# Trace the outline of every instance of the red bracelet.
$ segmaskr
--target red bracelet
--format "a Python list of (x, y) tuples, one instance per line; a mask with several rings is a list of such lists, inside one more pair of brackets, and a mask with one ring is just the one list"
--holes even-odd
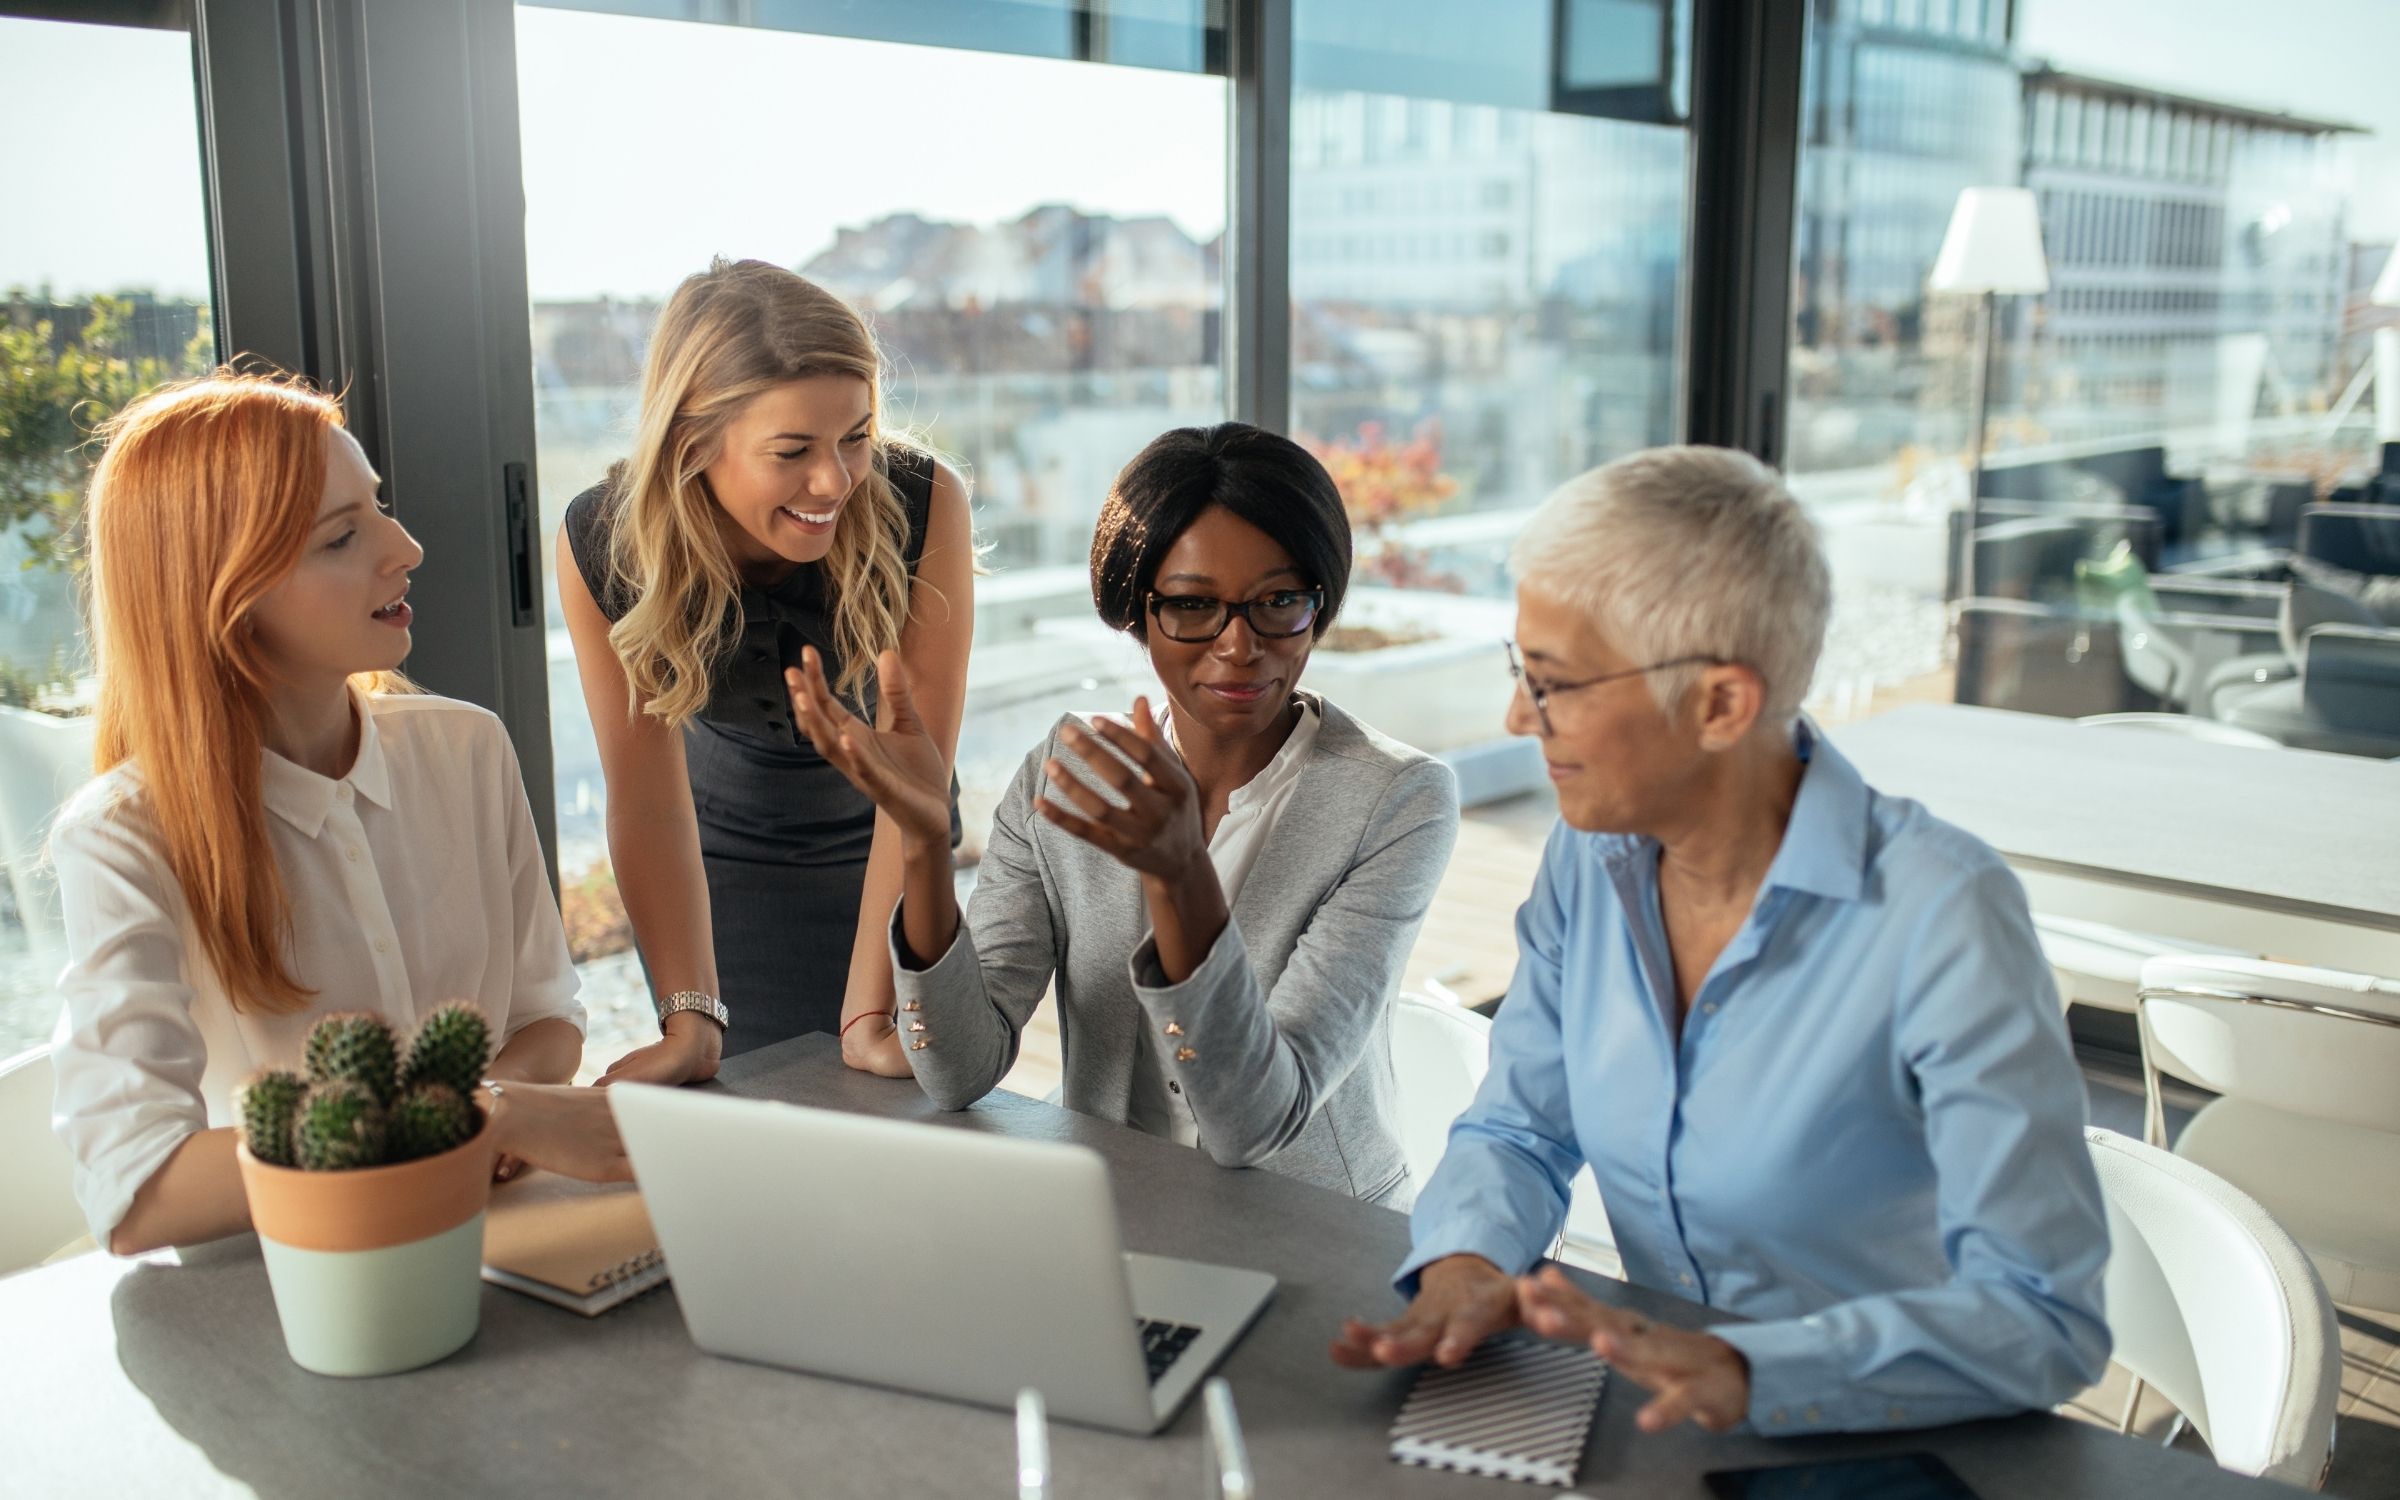
[(850, 1027), (861, 1021), (874, 1017), (878, 1017), (888, 1020), (894, 1020), (894, 1011), (878, 1011), (876, 1012), (866, 1012), (843, 1023), (837, 1033), (837, 1038), (845, 1036)]

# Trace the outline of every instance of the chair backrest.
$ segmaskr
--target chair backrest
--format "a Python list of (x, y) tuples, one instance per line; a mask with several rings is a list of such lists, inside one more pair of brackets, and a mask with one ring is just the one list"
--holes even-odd
[(1394, 1007), (1390, 1041), (1398, 1090), (1398, 1133), (1410, 1173), (1420, 1187), (1431, 1175), (1446, 1148), (1449, 1127), (1471, 1102), (1488, 1069), (1490, 1022), (1480, 1014), (1412, 992), (1403, 992)]
[(1958, 612), (1958, 658), (1954, 697), (1958, 703), (2072, 717), (2156, 706), (2124, 674), (2117, 623), (2019, 601), (1978, 597), (1962, 602)]
[(2344, 730), (2386, 737), (2400, 743), (2400, 629), (2329, 623), (2308, 632), (2300, 662), (2305, 706), (2325, 723)]
[(2151, 1061), (2163, 1071), (2217, 1093), (2297, 1114), (2390, 1132), (2400, 1129), (2400, 982), (2249, 957), (2169, 956), (2151, 959), (2142, 966), (2139, 1010)]
[(86, 1233), (85, 1221), (72, 1192), (72, 1158), (52, 1130), (53, 1071), (48, 1048), (39, 1048), (0, 1062), (0, 1206), (0, 1275), (37, 1264)]
[(2203, 1168), (2114, 1132), (2089, 1128), (2086, 1136), (2106, 1201), (2112, 1247), (2103, 1290), (2116, 1362), (2166, 1396), (2204, 1438), (2221, 1467), (2312, 1488), (2330, 1455), (2335, 1410), (2340, 1396), (2341, 1351), (2334, 1311), (2309, 1257), (2253, 1200)]
[(2344, 505), (2312, 504), (2300, 509), (2295, 550), (2306, 556), (2363, 574), (2400, 575), (2400, 511), (2385, 505)]
[[(2076, 721), (2085, 726), (2168, 734), (2176, 737), (2245, 748), (2281, 749), (2279, 742), (2256, 732), (2191, 714), (2140, 712), (2127, 712), (2087, 716)], [(2128, 671), (2132, 670), (2132, 652), (2128, 651)]]

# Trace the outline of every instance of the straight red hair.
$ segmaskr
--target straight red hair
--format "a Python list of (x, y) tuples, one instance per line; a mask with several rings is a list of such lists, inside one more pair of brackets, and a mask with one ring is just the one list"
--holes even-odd
[[(99, 675), (95, 769), (102, 774), (131, 760), (170, 871), (182, 888), (203, 948), (235, 1010), (284, 1014), (306, 1009), (313, 997), (290, 971), (289, 900), (268, 838), (262, 779), (263, 734), (273, 676), (250, 623), (251, 609), (296, 569), (325, 491), (328, 435), (345, 423), (339, 402), (296, 379), (224, 371), (159, 388), (132, 402), (101, 428), (107, 447), (92, 476), (88, 509), (92, 622)], [(371, 691), (386, 686), (384, 674), (363, 674), (354, 682)]]

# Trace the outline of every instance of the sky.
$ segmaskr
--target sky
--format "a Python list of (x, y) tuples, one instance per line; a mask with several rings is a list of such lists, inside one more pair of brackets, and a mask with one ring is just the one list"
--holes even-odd
[[(1200, 239), (1222, 230), (1225, 194), (1225, 83), (1211, 77), (525, 7), (517, 20), (530, 288), (538, 299), (660, 295), (717, 252), (799, 263), (830, 242), (834, 231), (906, 207), (958, 221), (989, 223), (1050, 201), (1115, 215), (1165, 214)], [(208, 284), (188, 39), (175, 33), (0, 19), (0, 136), (16, 144), (0, 158), (0, 287), (49, 283), (62, 295), (135, 286), (198, 298)], [(2400, 93), (2387, 79), (2400, 48), (2400, 0), (2020, 0), (2019, 46), (2064, 67), (2190, 93), (2355, 122), (2379, 137), (2355, 145), (2354, 237), (2400, 238)], [(58, 142), (71, 121), (73, 149), (26, 149), (24, 142)]]

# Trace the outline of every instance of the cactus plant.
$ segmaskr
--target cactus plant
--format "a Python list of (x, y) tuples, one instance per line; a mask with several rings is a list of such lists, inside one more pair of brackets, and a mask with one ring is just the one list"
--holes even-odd
[(241, 1089), (238, 1104), (243, 1141), (254, 1157), (263, 1162), (286, 1167), (294, 1165), (294, 1120), (309, 1085), (289, 1071), (269, 1070), (256, 1075)]
[(490, 1027), (480, 1010), (468, 1002), (454, 1002), (435, 1009), (423, 1021), (409, 1045), (400, 1079), (404, 1087), (430, 1081), (446, 1084), (463, 1098), (472, 1094), (489, 1061), (491, 1044)]
[(369, 1013), (344, 1013), (325, 1017), (310, 1031), (305, 1049), (310, 1079), (316, 1084), (335, 1079), (349, 1080), (365, 1087), (379, 1106), (388, 1107), (396, 1095), (399, 1078), (398, 1049), (389, 1025), (380, 1017)]
[(407, 1087), (388, 1114), (385, 1159), (394, 1164), (453, 1150), (473, 1136), (477, 1127), (476, 1113), (465, 1097), (445, 1083), (428, 1080)]
[(332, 1078), (314, 1085), (303, 1100), (294, 1127), (294, 1154), (299, 1167), (312, 1171), (338, 1170), (377, 1165), (384, 1161), (386, 1114), (367, 1086), (349, 1078)]

